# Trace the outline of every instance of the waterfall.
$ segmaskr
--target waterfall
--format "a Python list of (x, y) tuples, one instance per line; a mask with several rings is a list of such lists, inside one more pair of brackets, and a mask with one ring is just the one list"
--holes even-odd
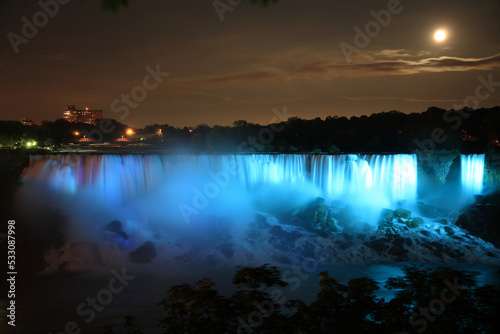
[(482, 190), (483, 182), (485, 154), (472, 154), (470, 155), (461, 155), (461, 178), (462, 188), (465, 194), (470, 195), (481, 194)]
[(111, 203), (118, 203), (140, 197), (163, 187), (173, 188), (181, 193), (189, 193), (194, 189), (213, 191), (217, 184), (223, 189), (229, 181), (243, 191), (251, 191), (258, 188), (262, 190), (270, 186), (293, 188), (304, 192), (312, 187), (318, 190), (317, 195), (362, 205), (374, 205), (387, 206), (399, 201), (415, 202), (416, 198), (417, 180), (416, 156), (404, 154), (388, 155), (315, 155), (293, 154), (253, 154), (249, 155), (63, 155), (33, 156), (22, 176), (22, 180), (43, 185), (53, 190), (70, 194), (85, 190), (95, 193)]
[(377, 204), (381, 206), (388, 206), (400, 201), (415, 202), (417, 194), (417, 160), (415, 155), (402, 154), (392, 155), (369, 155), (359, 156), (350, 154), (332, 156), (324, 155), (312, 157), (311, 170), (311, 179), (314, 185), (323, 191), (327, 197), (347, 199), (348, 202), (355, 202), (362, 205)]

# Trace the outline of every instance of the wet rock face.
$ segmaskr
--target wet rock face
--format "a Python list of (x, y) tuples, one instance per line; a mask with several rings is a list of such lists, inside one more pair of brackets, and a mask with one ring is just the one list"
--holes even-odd
[(364, 245), (370, 248), (379, 252), (384, 252), (389, 249), (389, 246), (385, 243), (389, 240), (383, 240), (387, 238), (382, 238), (384, 239), (377, 239), (370, 241), (364, 243)]
[(495, 247), (500, 248), (500, 193), (496, 193), (483, 197), (476, 197), (476, 203), (473, 205), (457, 219), (456, 225), (468, 231), (473, 235), (492, 243)]

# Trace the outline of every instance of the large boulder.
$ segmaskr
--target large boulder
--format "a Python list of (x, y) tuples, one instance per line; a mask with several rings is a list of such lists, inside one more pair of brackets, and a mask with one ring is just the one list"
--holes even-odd
[(108, 231), (115, 233), (121, 231), (122, 229), (122, 224), (120, 221), (116, 220), (113, 221), (107, 224), (105, 229)]
[(390, 209), (384, 208), (386, 209), (382, 209), (379, 221), (381, 222), (384, 221), (392, 221), (392, 220), (394, 216), (395, 211)]
[(146, 263), (151, 262), (152, 259), (157, 256), (156, 249), (153, 243), (149, 241), (147, 241), (144, 245), (139, 247), (136, 251), (131, 252), (128, 254), (128, 258), (131, 262), (136, 263)]
[(421, 225), (424, 224), (424, 220), (423, 219), (419, 217), (416, 217), (412, 219), (405, 222), (406, 225), (410, 228), (417, 228)]
[(383, 239), (377, 239), (369, 241), (364, 242), (364, 245), (379, 252), (384, 252), (390, 247), (386, 244), (389, 240), (385, 238), (381, 238)]
[(404, 219), (410, 219), (411, 217), (412, 212), (408, 210), (401, 208), (399, 208), (394, 211), (394, 216), (397, 217)]
[(483, 198), (476, 198), (480, 201), (468, 208), (466, 212), (459, 216), (456, 225), (466, 230), (471, 234), (491, 243), (495, 245), (495, 247), (500, 248), (500, 192), (488, 195)]

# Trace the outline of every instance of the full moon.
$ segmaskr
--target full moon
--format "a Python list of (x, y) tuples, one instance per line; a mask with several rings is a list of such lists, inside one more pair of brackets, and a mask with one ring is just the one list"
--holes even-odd
[(435, 32), (434, 38), (438, 41), (442, 41), (446, 38), (446, 34), (443, 30), (439, 30)]

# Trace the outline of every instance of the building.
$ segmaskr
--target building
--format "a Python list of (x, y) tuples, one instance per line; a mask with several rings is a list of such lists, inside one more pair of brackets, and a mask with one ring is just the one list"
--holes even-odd
[(75, 122), (92, 124), (96, 124), (99, 120), (103, 118), (103, 114), (102, 110), (89, 110), (89, 108), (85, 108), (84, 110), (77, 110), (74, 105), (68, 105), (67, 109), (63, 111), (63, 118), (69, 122)]
[(22, 123), (24, 125), (33, 125), (34, 122), (26, 117), (22, 117), (18, 118), (18, 121)]

